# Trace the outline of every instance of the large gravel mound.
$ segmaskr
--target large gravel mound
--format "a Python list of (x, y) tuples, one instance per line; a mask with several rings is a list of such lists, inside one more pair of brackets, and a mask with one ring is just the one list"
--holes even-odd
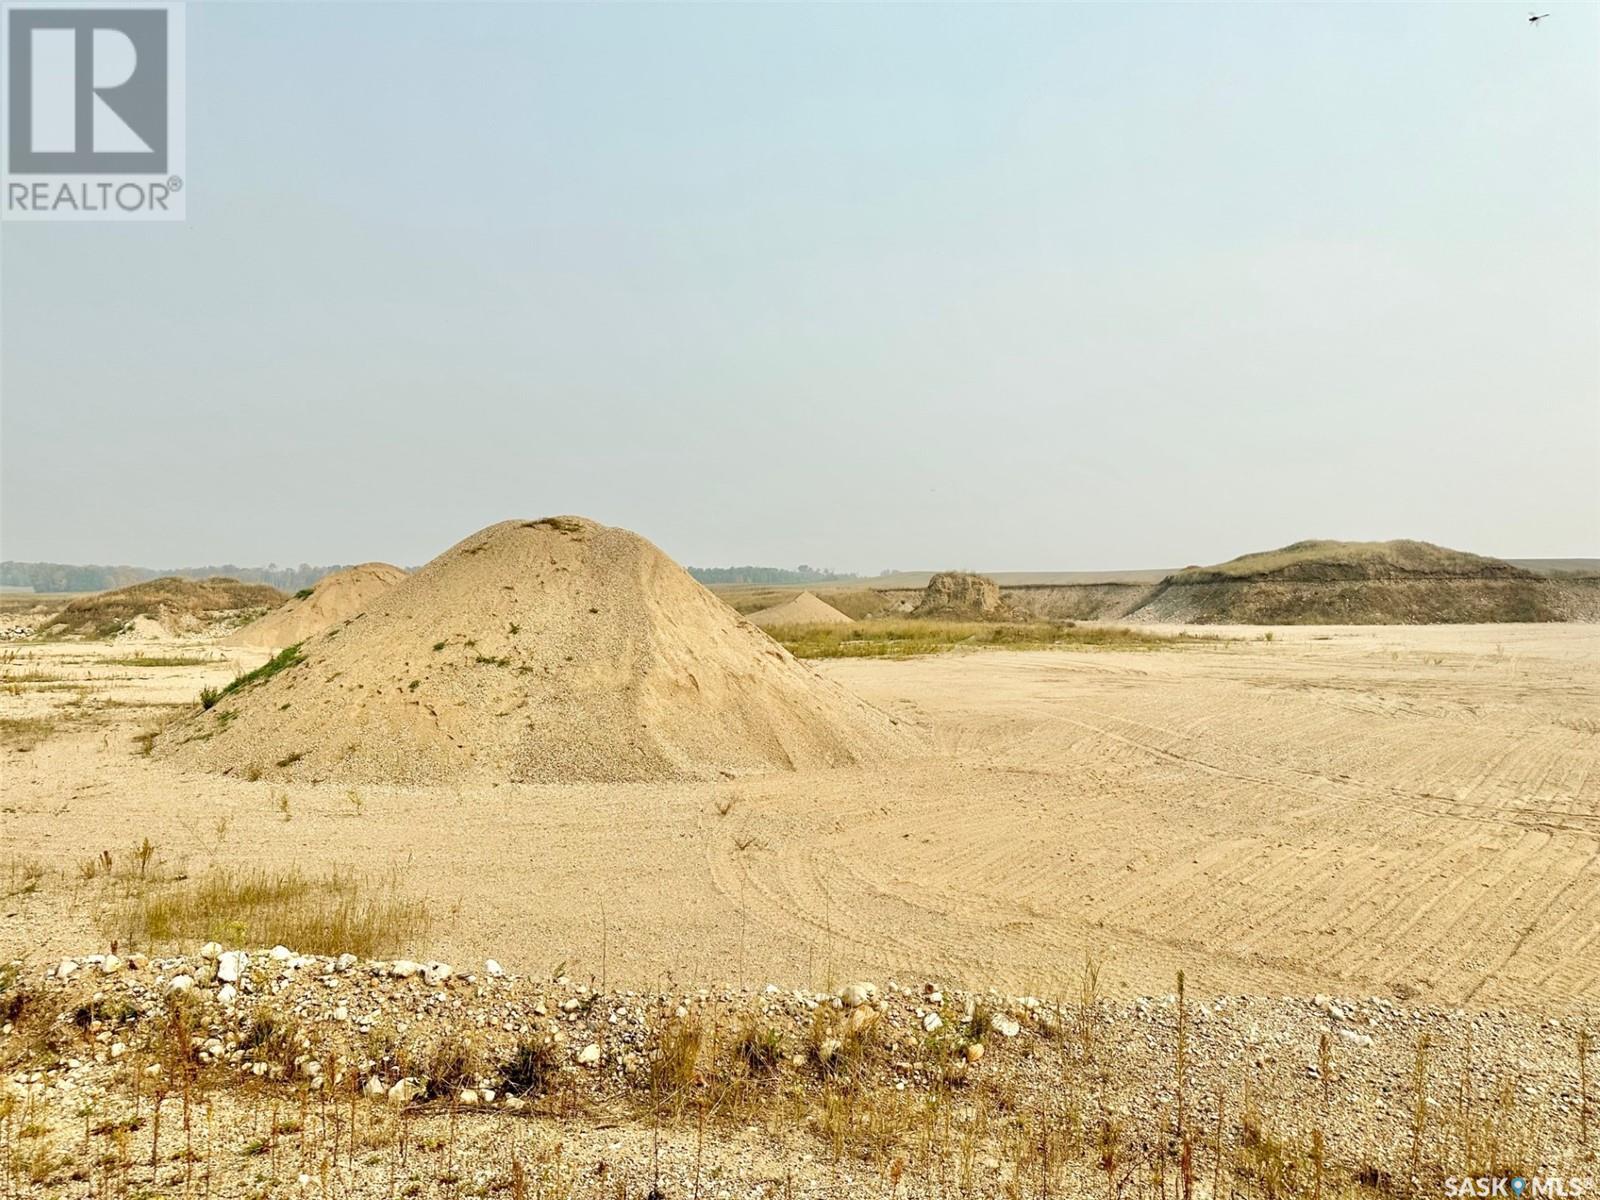
[(222, 641), (222, 645), (279, 648), (299, 643), (353, 616), (374, 599), (405, 578), (406, 571), (386, 563), (365, 563), (326, 576), (305, 592), (296, 595), (276, 610), (236, 631)]
[(477, 532), (385, 592), (358, 614), (279, 656), (278, 669), (236, 688), (161, 737), (157, 752), (190, 766), (244, 775), (377, 782), (440, 782), (483, 777), (533, 782), (665, 780), (851, 764), (892, 755), (910, 740), (896, 722), (800, 663), (717, 599), (649, 542), (632, 533), (571, 516), (501, 523)]

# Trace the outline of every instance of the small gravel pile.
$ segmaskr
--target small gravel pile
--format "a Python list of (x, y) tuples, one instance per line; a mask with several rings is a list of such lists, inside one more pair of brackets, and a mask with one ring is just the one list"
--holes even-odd
[(759, 627), (818, 625), (840, 625), (853, 623), (849, 616), (828, 604), (813, 593), (806, 591), (786, 602), (751, 614), (747, 619)]

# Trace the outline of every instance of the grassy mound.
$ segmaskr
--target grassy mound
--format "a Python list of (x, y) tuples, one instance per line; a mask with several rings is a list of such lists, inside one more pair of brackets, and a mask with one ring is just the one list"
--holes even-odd
[(172, 634), (201, 632), (221, 622), (249, 619), (284, 602), (284, 593), (269, 585), (243, 582), (222, 576), (201, 580), (165, 577), (72, 600), (54, 617), (42, 623), (43, 637), (109, 638), (121, 632), (138, 617), (150, 618)]

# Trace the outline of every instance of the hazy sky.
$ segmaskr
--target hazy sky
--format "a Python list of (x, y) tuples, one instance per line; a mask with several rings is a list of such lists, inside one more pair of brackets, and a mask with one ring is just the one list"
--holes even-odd
[(196, 4), (189, 11), (187, 224), (7, 224), (0, 232), (0, 554), (8, 558), (171, 565), (384, 559), (415, 565), (492, 520), (571, 511), (640, 530), (685, 563), (1085, 570), (1208, 562), (1306, 537), (1416, 537), (1501, 556), (1600, 554), (1600, 6), (1561, 4), (1537, 27), (1518, 4), (571, 6), (496, 4)]

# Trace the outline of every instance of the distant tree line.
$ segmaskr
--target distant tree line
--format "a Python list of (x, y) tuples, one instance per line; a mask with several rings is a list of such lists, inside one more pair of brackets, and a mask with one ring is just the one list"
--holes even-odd
[(29, 587), (38, 592), (82, 592), (103, 591), (168, 576), (196, 579), (223, 576), (245, 582), (269, 584), (283, 591), (296, 591), (312, 585), (326, 575), (345, 568), (339, 565), (317, 566), (303, 563), (297, 566), (244, 567), (232, 564), (163, 569), (128, 566), (82, 565), (7, 560), (0, 563), (0, 586)]
[(746, 566), (717, 568), (689, 567), (689, 572), (695, 579), (703, 583), (732, 584), (800, 584), (828, 582), (855, 579), (854, 575), (836, 573), (830, 570), (802, 564), (794, 569), (758, 566)]

